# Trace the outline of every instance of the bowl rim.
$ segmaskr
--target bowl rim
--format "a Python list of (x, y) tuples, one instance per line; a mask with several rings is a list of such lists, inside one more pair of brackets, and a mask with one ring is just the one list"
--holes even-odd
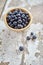
[[(32, 22), (32, 16), (30, 12), (30, 11), (27, 10), (27, 9), (19, 7), (14, 7), (16, 8), (13, 7), (11, 8), (10, 8), (4, 16), (4, 21), (7, 27), (12, 30), (15, 31), (19, 32), (22, 31), (26, 30), (29, 26), (30, 28), (30, 26)], [(10, 27), (7, 22), (6, 19), (8, 11), (9, 12), (14, 9), (21, 9), (29, 13), (30, 18), (30, 22), (29, 23), (26, 27), (19, 29), (15, 29)]]

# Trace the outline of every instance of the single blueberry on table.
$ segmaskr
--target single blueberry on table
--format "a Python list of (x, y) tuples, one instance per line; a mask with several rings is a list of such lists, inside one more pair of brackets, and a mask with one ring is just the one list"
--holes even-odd
[(32, 35), (35, 33), (31, 32), (31, 36)]
[(30, 40), (30, 37), (28, 36), (25, 38), (28, 40)]
[(23, 51), (24, 49), (23, 45), (22, 47), (21, 45), (19, 48), (20, 51)]
[(36, 39), (37, 37), (34, 35), (33, 34), (32, 40)]

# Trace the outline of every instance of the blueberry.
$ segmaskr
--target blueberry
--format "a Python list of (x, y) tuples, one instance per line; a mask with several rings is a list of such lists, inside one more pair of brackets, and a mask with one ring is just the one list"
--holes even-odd
[(8, 24), (10, 20), (6, 18), (7, 22)]
[(25, 23), (23, 27), (26, 27), (26, 25)]
[(15, 15), (11, 15), (11, 16), (14, 20), (15, 16)]
[(25, 16), (25, 14), (21, 14), (23, 15), (20, 17), (24, 18)]
[(25, 50), (24, 49), (23, 46), (20, 46), (19, 49), (21, 51)]
[(27, 21), (30, 22), (30, 18), (27, 18)]
[(13, 23), (12, 25), (10, 21), (9, 26), (13, 28), (14, 27)]
[(36, 39), (37, 37), (34, 35), (32, 38), (32, 40)]
[(12, 12), (9, 12), (8, 15), (12, 15)]
[(14, 20), (15, 19), (10, 19), (10, 22), (13, 22)]
[(18, 29), (18, 27), (16, 26), (13, 28)]
[(29, 40), (30, 40), (30, 37), (28, 35), (26, 39)]
[(9, 15), (5, 18), (10, 20), (11, 18), (11, 16)]
[(29, 18), (29, 15), (27, 13), (26, 17)]
[(26, 24), (24, 22), (22, 23), (23, 27), (26, 27)]
[(15, 21), (19, 19), (15, 16), (14, 19)]
[(21, 24), (22, 22), (22, 20), (20, 18), (18, 21), (18, 24)]
[(13, 25), (16, 26), (17, 24), (16, 20), (15, 22), (14, 20)]
[(21, 20), (25, 23), (27, 21), (24, 19)]
[(18, 20), (22, 18), (20, 17), (18, 17)]
[(19, 24), (17, 25), (18, 29), (24, 28), (23, 27), (23, 25)]
[(13, 11), (14, 16), (15, 15), (19, 13), (15, 10), (16, 11)]
[(30, 15), (26, 12), (25, 15), (28, 16)]
[(8, 24), (10, 27), (11, 23), (11, 22), (9, 22)]
[(20, 12), (21, 18), (23, 13), (24, 12)]
[(28, 24), (27, 20), (26, 23), (25, 21), (26, 25)]
[(18, 14), (20, 11), (20, 9), (17, 9)]
[(32, 35), (35, 33), (31, 32), (31, 36)]
[(27, 20), (27, 17), (25, 15), (24, 19)]
[(15, 15), (18, 17), (20, 17), (20, 14)]
[(9, 25), (13, 28), (14, 28), (14, 25), (13, 24)]
[(20, 16), (21, 15), (24, 13), (20, 10), (19, 14), (20, 12)]

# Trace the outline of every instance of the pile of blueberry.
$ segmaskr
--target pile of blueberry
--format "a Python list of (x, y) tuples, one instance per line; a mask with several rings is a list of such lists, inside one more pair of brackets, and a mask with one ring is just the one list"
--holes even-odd
[(25, 27), (29, 24), (30, 20), (30, 15), (26, 12), (25, 12), (20, 9), (15, 9), (17, 10), (13, 10), (8, 13), (6, 18), (8, 25), (12, 28), (16, 29), (20, 29)]
[(31, 40), (29, 39), (35, 40), (37, 38), (36, 35), (35, 36), (33, 32), (31, 32), (30, 36), (28, 36), (27, 35), (26, 40)]

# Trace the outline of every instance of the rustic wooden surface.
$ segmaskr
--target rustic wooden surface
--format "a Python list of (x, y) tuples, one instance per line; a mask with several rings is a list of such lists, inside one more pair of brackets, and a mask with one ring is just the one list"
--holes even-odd
[(2, 13), (2, 12), (4, 9), (3, 8), (5, 4), (6, 0), (0, 0), (0, 17)]
[[(33, 23), (40, 23), (38, 22), (43, 23), (43, 4), (38, 4), (40, 5), (34, 6), (32, 7), (28, 4), (27, 5), (27, 0), (26, 2), (22, 0), (20, 1), (14, 0), (10, 2), (8, 6), (8, 9), (10, 7), (14, 7), (18, 6), (23, 7), (29, 10), (31, 13), (33, 17)], [(1, 17), (1, 13), (6, 0), (2, 0), (4, 1), (0, 0), (0, 15)], [(43, 48), (42, 46), (41, 50), (40, 50), (42, 55), (40, 56), (43, 57), (43, 51), (42, 53), (43, 49)], [(8, 65), (8, 63), (1, 63), (0, 65)], [(24, 3), (26, 5), (21, 5)], [(42, 45), (40, 44), (39, 44), (39, 47)], [(31, 8), (30, 10), (29, 8), (30, 6)], [(25, 65), (24, 63), (23, 65)], [(23, 59), (23, 58), (22, 57), (22, 59)], [(22, 63), (21, 62), (21, 64), (22, 64)], [(42, 63), (42, 65), (43, 65), (43, 64)], [(40, 48), (39, 48), (39, 49), (40, 49)]]

